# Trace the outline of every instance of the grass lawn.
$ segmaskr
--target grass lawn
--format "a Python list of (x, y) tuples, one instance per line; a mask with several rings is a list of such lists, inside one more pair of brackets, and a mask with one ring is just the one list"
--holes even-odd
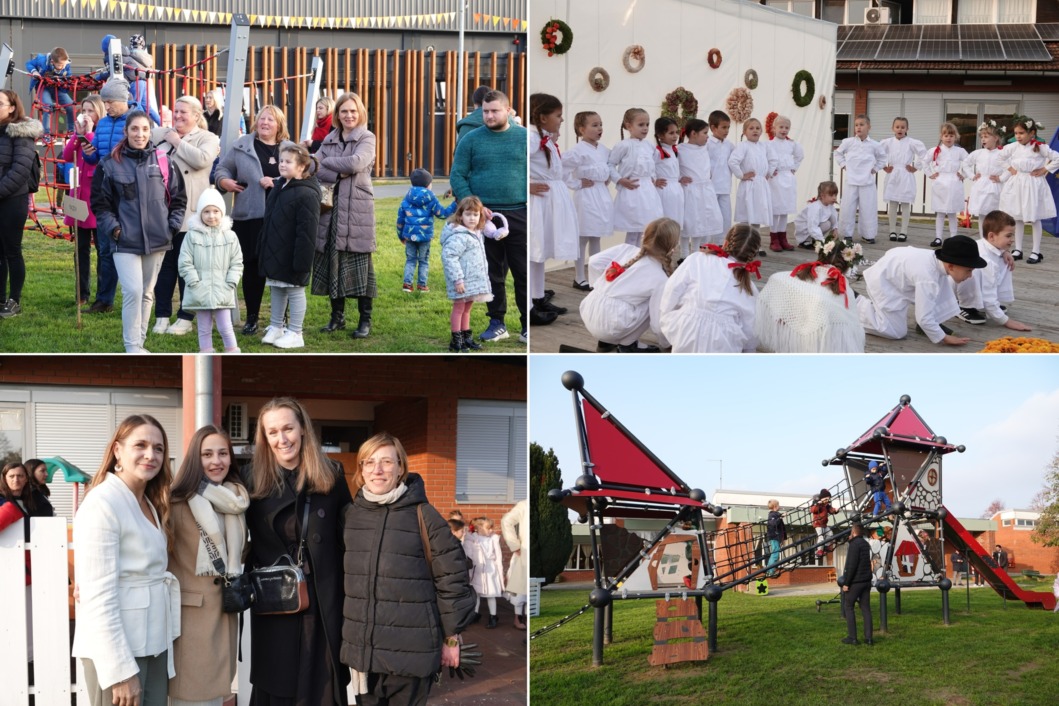
[[(837, 591), (819, 595), (759, 596), (726, 591), (718, 605), (718, 651), (705, 662), (674, 664), (668, 668), (649, 666), (655, 610), (655, 600), (617, 600), (614, 607), (614, 642), (604, 647), (604, 666), (592, 668), (592, 611), (530, 642), (531, 703), (553, 705), (641, 706), (645, 704), (933, 704), (1059, 704), (1059, 678), (1055, 671), (1059, 648), (1059, 615), (1026, 608), (1023, 604), (1004, 600), (989, 588), (972, 589), (969, 613), (964, 588), (954, 588), (950, 594), (951, 626), (942, 623), (940, 590), (903, 590), (901, 615), (895, 615), (892, 592), (889, 599), (888, 633), (879, 633), (879, 594), (872, 592), (875, 646), (841, 644), (847, 631), (837, 603), (817, 610), (815, 599), (831, 599)], [(531, 633), (562, 618), (587, 603), (588, 590), (547, 590), (541, 593), (541, 616), (532, 619)], [(1035, 590), (1050, 591), (1051, 579), (1026, 585)]]
[[(346, 302), (347, 330), (329, 334), (318, 332), (330, 319), (330, 303), (326, 297), (310, 296), (305, 325), (305, 348), (290, 352), (334, 353), (447, 352), (451, 303), (447, 298), (438, 237), (433, 241), (428, 284), (431, 292), (406, 294), (401, 289), (405, 259), (404, 248), (395, 235), (396, 212), (401, 198), (381, 198), (376, 201), (377, 252), (374, 257), (379, 296), (375, 299), (371, 337), (354, 341), (350, 336), (358, 317), (355, 299)], [(48, 238), (37, 231), (26, 231), (23, 242), (27, 273), (20, 316), (0, 321), (0, 352), (76, 353), (123, 352), (120, 314), (121, 286), (113, 313), (102, 315), (82, 315), (82, 327), (77, 329), (72, 242)], [(483, 352), (525, 353), (526, 345), (518, 342), (518, 313), (512, 284), (509, 276), (507, 317), (510, 339), (484, 345)], [(196, 330), (183, 336), (148, 334), (146, 348), (153, 353), (189, 353), (199, 351)], [(242, 352), (288, 352), (260, 343), (269, 313), (269, 295), (267, 287), (262, 308), (263, 321), (258, 336), (238, 336)], [(472, 309), (471, 326), (477, 335), (489, 324), (485, 304), (477, 304)], [(214, 332), (214, 347), (219, 351), (224, 350), (218, 333)], [(95, 258), (93, 254), (91, 290), (95, 296)], [(444, 223), (435, 221), (438, 236)]]

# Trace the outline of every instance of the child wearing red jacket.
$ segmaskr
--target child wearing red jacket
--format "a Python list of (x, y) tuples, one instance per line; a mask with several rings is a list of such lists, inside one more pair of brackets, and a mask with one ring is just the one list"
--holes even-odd
[(829, 552), (834, 546), (821, 544), (830, 540), (832, 536), (832, 532), (829, 526), (829, 515), (835, 515), (839, 513), (831, 504), (831, 494), (827, 488), (823, 488), (818, 495), (814, 497), (814, 502), (810, 507), (812, 518), (812, 524), (817, 535), (818, 543), (822, 545), (816, 550), (815, 556), (819, 558), (824, 556), (826, 548)]

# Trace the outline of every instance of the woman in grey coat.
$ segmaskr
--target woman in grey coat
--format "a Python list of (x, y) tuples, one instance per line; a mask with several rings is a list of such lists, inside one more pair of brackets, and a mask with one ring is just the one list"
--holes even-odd
[(359, 321), (352, 338), (365, 338), (370, 334), (372, 315), (372, 301), (377, 291), (372, 255), (376, 248), (373, 192), (370, 174), (376, 159), (376, 137), (366, 128), (367, 112), (361, 99), (356, 93), (345, 93), (336, 100), (332, 122), (335, 129), (324, 139), (316, 155), (320, 162), (317, 177), (324, 186), (332, 185), (334, 189), (333, 209), (320, 217), (312, 279), (312, 294), (330, 296), (332, 312), (329, 324), (320, 330), (328, 333), (345, 328), (344, 310), (346, 297), (357, 297)]
[(236, 140), (222, 157), (215, 173), (215, 182), (219, 190), (237, 193), (231, 214), (233, 229), (238, 236), (244, 259), (243, 292), (246, 308), (246, 322), (242, 330), (243, 335), (252, 335), (258, 331), (258, 319), (265, 286), (265, 277), (260, 274), (258, 264), (258, 242), (263, 223), (266, 199), (274, 180), (279, 178), (278, 153), (287, 146), (292, 146), (284, 114), (276, 105), (266, 105), (259, 110), (254, 131)]

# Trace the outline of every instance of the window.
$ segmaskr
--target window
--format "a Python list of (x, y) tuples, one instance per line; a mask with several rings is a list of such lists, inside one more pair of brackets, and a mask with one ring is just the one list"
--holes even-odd
[(1028, 519), (1015, 519), (1015, 529), (1034, 529), (1036, 525), (1036, 520)]
[[(1007, 125), (1013, 115), (1017, 113), (1019, 109), (1018, 101), (1002, 102), (979, 102), (945, 101), (945, 121), (955, 123), (959, 133), (959, 144), (970, 153), (978, 148), (977, 126), (988, 120), (995, 120), (998, 125)], [(930, 140), (924, 140), (926, 144), (930, 145)]]
[(920, 0), (915, 5), (915, 17), (914, 24), (950, 24), (950, 4), (949, 0)]
[(457, 422), (456, 499), (460, 502), (492, 503), (503, 504), (512, 503), (525, 498), (528, 475), (528, 452), (526, 406), (524, 402), (498, 402), (471, 400), (459, 400)]
[(814, 3), (810, 0), (766, 0), (766, 5), (792, 13), (814, 18)]
[(0, 467), (10, 462), (21, 461), (24, 457), (25, 440), (24, 417), (24, 409), (20, 406), (14, 406), (2, 405), (0, 409)]
[(962, 0), (958, 5), (958, 24), (1031, 23), (1035, 22), (1034, 3), (1030, 0)]
[(570, 571), (593, 570), (593, 565), (591, 555), (591, 550), (589, 545), (575, 544), (564, 570)]

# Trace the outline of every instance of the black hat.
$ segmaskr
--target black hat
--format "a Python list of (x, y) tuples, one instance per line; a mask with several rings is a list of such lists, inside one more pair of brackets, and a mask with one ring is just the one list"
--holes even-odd
[(945, 240), (939, 250), (934, 252), (938, 260), (959, 266), (971, 268), (983, 268), (987, 266), (987, 262), (979, 255), (978, 247), (975, 241), (969, 237), (962, 235), (956, 235)]

